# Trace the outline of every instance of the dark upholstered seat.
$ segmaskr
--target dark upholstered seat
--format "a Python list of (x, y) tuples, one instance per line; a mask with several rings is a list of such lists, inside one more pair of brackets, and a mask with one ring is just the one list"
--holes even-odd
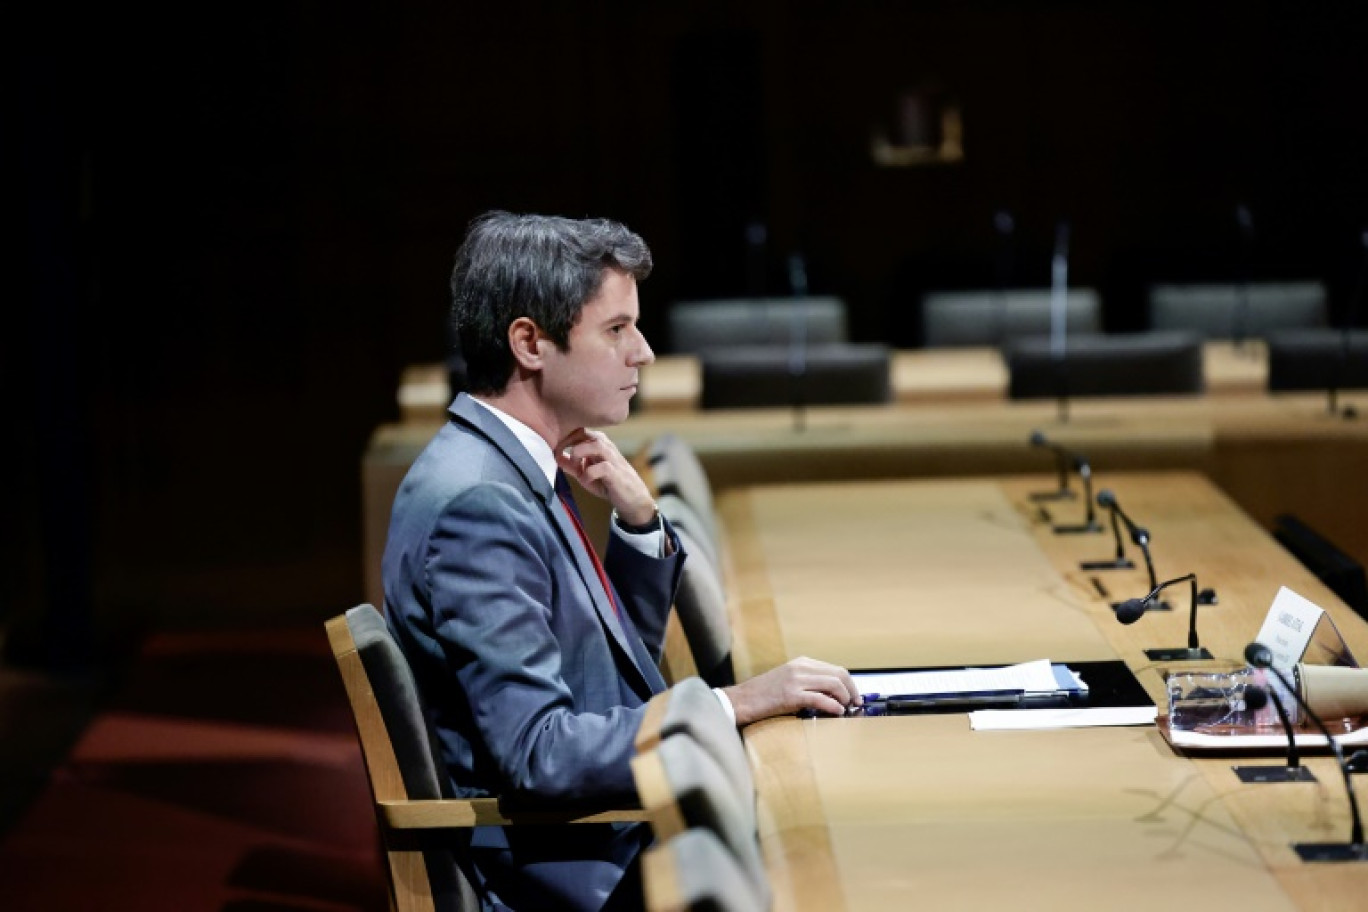
[(1082, 336), (1069, 339), (1062, 360), (1055, 357), (1048, 337), (1022, 339), (1006, 347), (1004, 352), (1009, 372), (1009, 394), (1011, 398), (1087, 397), (1201, 393), (1204, 387), (1201, 341), (1194, 333), (1168, 332), (1151, 332), (1134, 334)]
[[(998, 346), (1019, 338), (1048, 334), (1051, 330), (1051, 289), (1008, 289), (1004, 290), (940, 291), (927, 293), (921, 300), (923, 344), (928, 347), (973, 346)], [(1065, 292), (1066, 332), (1071, 335), (1102, 332), (1102, 310), (1099, 296), (1094, 289), (1076, 288)]]
[(838, 297), (820, 296), (799, 298), (754, 298), (677, 302), (668, 311), (672, 351), (699, 354), (723, 347), (777, 345), (787, 345), (800, 335), (810, 345), (848, 342), (847, 309), (845, 302)]
[(1340, 330), (1323, 329), (1319, 330), (1286, 330), (1269, 334), (1267, 338), (1269, 358), (1268, 387), (1270, 391), (1326, 390), (1333, 386), (1338, 389), (1368, 389), (1368, 330), (1354, 330), (1349, 335), (1349, 347), (1345, 349), (1345, 334)]
[(654, 749), (641, 751), (632, 761), (634, 777), (643, 803), (649, 811), (652, 827), (658, 842), (665, 843), (692, 827), (712, 831), (738, 864), (756, 894), (762, 898), (762, 907), (770, 904), (770, 888), (758, 842), (758, 820), (753, 796), (740, 796), (713, 755), (686, 733), (677, 733), (664, 738)]
[[(701, 355), (703, 409), (797, 405), (819, 405), (881, 403), (891, 400), (891, 353), (887, 346), (846, 344), (807, 347), (799, 359), (786, 347), (753, 347), (718, 349)], [(802, 367), (802, 373), (794, 373), (796, 363)]]
[(1242, 286), (1231, 284), (1154, 285), (1148, 291), (1149, 327), (1155, 330), (1186, 330), (1196, 332), (1204, 338), (1227, 339), (1242, 337), (1265, 337), (1270, 332), (1287, 329), (1325, 327), (1327, 323), (1327, 294), (1323, 284), (1315, 281), (1296, 282), (1260, 282)]
[(757, 891), (738, 860), (712, 830), (693, 827), (655, 846), (647, 853), (643, 862), (643, 877), (647, 912), (763, 912), (770, 907), (765, 895)]

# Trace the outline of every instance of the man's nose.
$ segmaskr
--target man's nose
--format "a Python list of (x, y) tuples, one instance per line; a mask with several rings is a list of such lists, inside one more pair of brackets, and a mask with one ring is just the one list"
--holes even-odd
[(638, 366), (648, 365), (654, 362), (655, 356), (653, 351), (643, 334), (642, 335), (638, 329), (637, 334), (639, 340), (639, 344), (635, 353), (634, 364)]

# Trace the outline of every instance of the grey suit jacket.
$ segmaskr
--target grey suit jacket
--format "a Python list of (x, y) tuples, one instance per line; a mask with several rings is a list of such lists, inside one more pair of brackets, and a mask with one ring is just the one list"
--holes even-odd
[[(498, 419), (462, 393), (449, 408), (450, 419), (415, 461), (396, 494), (382, 568), (387, 620), (414, 669), (456, 796), (492, 794), (539, 802), (635, 798), (629, 762), (646, 701), (665, 686), (657, 668), (668, 614), (685, 557), (679, 546), (670, 558), (650, 558), (611, 536), (603, 561), (622, 611), (614, 612), (574, 526), (530, 454)], [(493, 908), (601, 908), (649, 836), (642, 825), (561, 828), (481, 828), (474, 835), (472, 880)]]

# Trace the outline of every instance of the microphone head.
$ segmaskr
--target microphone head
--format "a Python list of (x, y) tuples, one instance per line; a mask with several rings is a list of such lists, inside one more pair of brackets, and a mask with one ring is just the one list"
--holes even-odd
[(1044, 434), (1038, 430), (1033, 430), (1030, 435), (1029, 441), (1032, 446), (1038, 447), (1047, 446), (1047, 440)]
[(1251, 711), (1258, 711), (1267, 705), (1269, 701), (1269, 694), (1263, 687), (1255, 685), (1245, 687), (1243, 694), (1244, 701), (1247, 709)]
[(1115, 611), (1116, 620), (1125, 625), (1133, 624), (1145, 613), (1147, 606), (1144, 599), (1131, 598), (1124, 601), (1117, 605)]
[(1105, 488), (1097, 492), (1096, 499), (1098, 506), (1108, 509), (1114, 508), (1117, 503), (1116, 499), (1113, 493), (1110, 489)]
[(1259, 668), (1270, 668), (1273, 664), (1273, 653), (1267, 646), (1257, 642), (1252, 642), (1244, 649), (1244, 659), (1252, 666)]

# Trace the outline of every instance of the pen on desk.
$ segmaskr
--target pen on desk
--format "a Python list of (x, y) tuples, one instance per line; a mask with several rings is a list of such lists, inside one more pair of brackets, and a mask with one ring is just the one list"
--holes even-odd
[(924, 709), (979, 708), (989, 706), (998, 707), (1019, 705), (1026, 692), (1019, 690), (1012, 690), (955, 692), (919, 695), (892, 695), (882, 701), (887, 712), (906, 712)]

